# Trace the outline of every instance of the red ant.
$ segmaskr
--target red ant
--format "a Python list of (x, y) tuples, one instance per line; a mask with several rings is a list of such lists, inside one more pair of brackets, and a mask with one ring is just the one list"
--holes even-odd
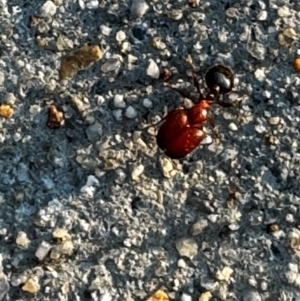
[[(181, 107), (173, 110), (165, 117), (159, 123), (163, 122), (158, 131), (156, 138), (158, 146), (164, 151), (166, 155), (172, 159), (180, 159), (186, 156), (199, 146), (200, 143), (207, 137), (203, 129), (204, 125), (208, 121), (214, 129), (214, 133), (216, 134), (216, 128), (213, 120), (209, 115), (209, 110), (212, 105), (217, 104), (223, 107), (231, 107), (233, 104), (217, 101), (218, 97), (228, 93), (232, 90), (234, 83), (234, 76), (232, 72), (228, 67), (221, 65), (216, 65), (209, 69), (205, 76), (205, 79), (209, 92), (206, 97), (203, 96), (200, 90), (199, 84), (192, 61), (190, 56), (186, 59), (192, 69), (193, 83), (199, 94), (198, 103), (189, 109)], [(166, 86), (178, 92), (184, 97), (188, 98), (183, 92), (165, 83)]]

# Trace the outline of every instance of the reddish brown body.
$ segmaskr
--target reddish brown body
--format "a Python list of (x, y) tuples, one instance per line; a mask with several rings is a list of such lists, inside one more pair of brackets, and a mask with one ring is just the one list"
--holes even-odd
[[(234, 76), (231, 70), (227, 67), (223, 65), (216, 65), (209, 69), (205, 77), (206, 84), (209, 89), (208, 93), (205, 98), (201, 92), (191, 57), (188, 56), (187, 61), (192, 68), (193, 82), (199, 94), (198, 103), (189, 109), (179, 108), (172, 111), (162, 120), (162, 124), (158, 131), (156, 139), (159, 147), (172, 159), (180, 159), (191, 153), (194, 149), (198, 147), (201, 142), (206, 136), (203, 130), (204, 126), (207, 120), (215, 130), (214, 122), (208, 115), (211, 104), (217, 104), (224, 107), (230, 107), (233, 105), (222, 101), (218, 101), (218, 97), (228, 93), (232, 90), (234, 82)], [(178, 92), (184, 97), (189, 98), (181, 91), (164, 82), (164, 85)]]
[(206, 136), (203, 130), (203, 127), (208, 118), (208, 111), (212, 101), (202, 100), (200, 103), (188, 109), (182, 108), (176, 109), (172, 111), (165, 117), (164, 122), (158, 130), (157, 139), (157, 144), (166, 154), (168, 156), (173, 159), (179, 159), (184, 157), (194, 150)]

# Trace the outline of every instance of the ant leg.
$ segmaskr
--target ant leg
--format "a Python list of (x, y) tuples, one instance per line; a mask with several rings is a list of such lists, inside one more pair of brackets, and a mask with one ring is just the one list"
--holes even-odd
[(213, 141), (214, 141), (218, 144), (220, 143), (220, 139), (218, 131), (218, 129), (215, 124), (213, 119), (211, 117), (207, 117), (207, 121), (209, 122), (213, 129), (213, 133), (212, 135)]
[(216, 102), (213, 104), (217, 104), (225, 108), (233, 107), (235, 105), (232, 103), (227, 103), (222, 101), (220, 102)]
[(199, 94), (199, 98), (201, 99), (205, 99), (204, 98), (200, 90), (199, 82), (198, 81), (195, 70), (195, 67), (194, 67), (192, 59), (190, 55), (189, 54), (186, 60), (190, 66), (192, 70), (193, 83), (197, 90)]
[(234, 101), (233, 103), (229, 103), (221, 101), (222, 102), (215, 102), (215, 104), (217, 104), (223, 107), (227, 108), (237, 106), (244, 98), (244, 96), (240, 97), (235, 100)]
[(163, 122), (168, 118), (173, 115), (179, 114), (178, 113), (179, 110), (183, 110), (184, 111), (185, 109), (181, 107), (180, 107), (178, 108), (177, 108), (170, 112), (160, 120), (157, 122), (153, 124), (147, 126), (143, 128), (145, 130), (152, 127), (156, 127), (157, 126)]
[(177, 92), (184, 98), (190, 99), (190, 97), (182, 91), (172, 86), (168, 83), (164, 82), (163, 84), (164, 86), (169, 88), (170, 89), (171, 89)]

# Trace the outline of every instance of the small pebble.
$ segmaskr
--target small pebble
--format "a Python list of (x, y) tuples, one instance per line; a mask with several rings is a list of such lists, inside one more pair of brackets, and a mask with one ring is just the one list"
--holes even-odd
[(176, 21), (181, 19), (183, 17), (183, 13), (182, 10), (172, 10), (172, 11), (168, 13), (168, 18), (173, 19), (171, 20), (176, 20)]
[(261, 301), (261, 298), (258, 292), (256, 291), (250, 291), (246, 293), (244, 293), (244, 296), (243, 301)]
[(211, 299), (212, 295), (210, 292), (205, 292), (204, 294), (203, 292), (199, 298), (199, 301), (209, 301)]
[(198, 245), (194, 239), (190, 238), (181, 238), (176, 241), (176, 248), (181, 256), (185, 256), (191, 259), (192, 259), (197, 255), (198, 251)]
[(263, 11), (260, 11), (256, 18), (258, 21), (265, 21), (267, 18), (268, 14), (266, 10), (261, 10)]
[(292, 14), (291, 13), (290, 10), (288, 6), (283, 6), (279, 8), (277, 12), (279, 17), (283, 18), (288, 17)]
[(13, 115), (14, 111), (9, 105), (3, 104), (1, 105), (0, 106), (0, 116), (1, 116), (8, 119), (9, 118)]
[(265, 127), (266, 126), (260, 125), (256, 125), (255, 128), (256, 132), (260, 133), (261, 134), (267, 131)]
[(172, 172), (174, 169), (174, 167), (171, 160), (167, 157), (164, 156), (160, 158), (160, 163), (162, 170), (163, 173), (166, 178), (171, 178), (172, 176)]
[(120, 109), (116, 110), (113, 111), (114, 118), (118, 121), (122, 120), (122, 110)]
[(269, 123), (272, 125), (278, 125), (280, 122), (281, 118), (278, 116), (274, 116), (276, 117), (270, 117), (269, 119)]
[(278, 41), (281, 46), (287, 47), (287, 48), (292, 46), (298, 38), (298, 35), (294, 29), (290, 27), (289, 27), (285, 29), (278, 35)]
[(100, 297), (100, 301), (112, 301), (113, 299), (111, 295), (112, 294), (110, 294), (106, 292), (107, 293), (105, 293)]
[(261, 289), (262, 291), (266, 291), (268, 288), (268, 286), (267, 282), (263, 281), (261, 284)]
[(0, 72), (0, 86), (2, 86), (5, 80), (5, 76), (3, 72)]
[(40, 286), (36, 279), (30, 278), (29, 278), (22, 288), (22, 290), (33, 294), (37, 293), (40, 289)]
[(97, 9), (99, 6), (99, 1), (97, 0), (91, 0), (93, 1), (88, 1), (90, 2), (86, 3), (86, 8), (90, 10)]
[(136, 111), (132, 106), (128, 106), (126, 110), (125, 115), (126, 117), (131, 119), (136, 117), (137, 116), (137, 112)]
[(89, 175), (86, 183), (87, 186), (99, 186), (99, 184), (100, 184), (98, 179), (93, 175)]
[(36, 252), (35, 255), (40, 261), (43, 261), (44, 259), (47, 255), (51, 249), (53, 247), (50, 244), (44, 241), (42, 241), (38, 247)]
[(261, 82), (265, 80), (266, 75), (264, 70), (262, 67), (261, 69), (257, 69), (254, 74), (255, 74), (255, 78), (259, 81)]
[(151, 100), (147, 98), (146, 97), (143, 101), (143, 106), (147, 108), (151, 108), (153, 105)]
[(177, 265), (178, 267), (183, 269), (187, 267), (185, 266), (187, 266), (185, 261), (183, 260), (185, 259), (179, 259)]
[(116, 108), (125, 108), (126, 106), (126, 104), (124, 100), (124, 95), (120, 94), (116, 94), (114, 97), (113, 103)]
[(264, 45), (260, 43), (256, 42), (249, 42), (247, 46), (247, 50), (250, 54), (250, 55), (258, 60), (264, 60), (265, 58), (266, 53), (266, 49)]
[(123, 42), (126, 38), (126, 34), (125, 32), (120, 30), (121, 31), (118, 31), (116, 35), (116, 39), (119, 43)]
[(237, 131), (238, 129), (237, 125), (234, 123), (230, 123), (229, 126), (228, 126), (231, 131)]
[(106, 36), (109, 36), (111, 34), (112, 28), (109, 27), (105, 25), (101, 25), (100, 28), (101, 33)]
[(143, 165), (139, 165), (137, 166), (136, 166), (132, 172), (131, 176), (133, 180), (137, 181), (144, 171), (144, 167)]
[(16, 244), (21, 247), (27, 247), (30, 242), (30, 240), (28, 238), (26, 233), (22, 231), (21, 230), (18, 234), (18, 235), (16, 239)]
[(134, 0), (131, 6), (131, 14), (133, 17), (140, 18), (146, 13), (149, 8), (148, 4), (145, 1), (141, 0)]
[(196, 236), (202, 233), (202, 232), (208, 225), (208, 221), (205, 219), (201, 219), (195, 223), (191, 226), (190, 233), (192, 236)]
[(296, 58), (298, 59), (295, 59), (293, 65), (296, 72), (300, 72), (300, 58)]
[(225, 281), (229, 282), (232, 274), (234, 270), (229, 267), (224, 267), (223, 269), (218, 271), (216, 274), (216, 278), (221, 281)]
[(51, 17), (55, 15), (57, 10), (57, 6), (50, 0), (48, 0), (41, 6), (39, 12), (42, 17)]
[(181, 297), (181, 301), (192, 301), (192, 296), (185, 293), (183, 293)]
[(156, 291), (149, 299), (146, 300), (149, 301), (169, 301), (169, 298), (167, 294), (163, 291), (161, 290)]
[(151, 58), (149, 65), (147, 69), (147, 75), (153, 78), (158, 79), (160, 75), (160, 71), (158, 66), (154, 60), (152, 59)]

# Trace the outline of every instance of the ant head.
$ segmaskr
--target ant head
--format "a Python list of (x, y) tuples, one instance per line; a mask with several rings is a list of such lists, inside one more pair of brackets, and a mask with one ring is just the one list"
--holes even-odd
[(234, 77), (233, 73), (230, 68), (227, 67), (223, 65), (215, 65), (208, 70), (205, 76), (205, 78), (206, 84), (210, 91), (209, 94), (212, 94), (216, 96), (220, 94), (225, 94), (229, 93), (232, 89), (234, 85)]

